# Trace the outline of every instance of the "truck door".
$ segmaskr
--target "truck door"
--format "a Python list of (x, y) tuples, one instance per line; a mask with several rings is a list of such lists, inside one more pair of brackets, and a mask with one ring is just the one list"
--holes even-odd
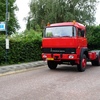
[(87, 40), (85, 36), (85, 31), (80, 29), (78, 29), (78, 42), (80, 47), (87, 47)]

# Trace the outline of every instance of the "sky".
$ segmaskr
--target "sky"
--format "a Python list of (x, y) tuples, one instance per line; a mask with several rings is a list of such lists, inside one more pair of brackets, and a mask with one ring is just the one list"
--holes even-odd
[[(100, 24), (100, 3), (97, 5), (96, 15), (95, 13), (96, 20), (96, 23), (97, 25)], [(98, 1), (100, 2), (100, 0)]]
[(20, 25), (21, 29), (18, 31), (20, 32), (24, 31), (26, 27), (26, 23), (24, 19), (26, 17), (27, 17), (30, 10), (29, 8), (29, 4), (30, 0), (16, 0), (16, 3), (14, 3), (18, 6), (19, 10), (20, 11), (15, 12), (18, 20), (18, 22)]
[[(19, 23), (21, 27), (21, 29), (17, 32), (21, 32), (24, 31), (26, 27), (26, 23), (24, 19), (24, 18), (28, 16), (28, 12), (30, 11), (29, 6), (29, 4), (30, 0), (23, 0), (25, 1), (21, 0), (16, 0), (16, 3), (19, 9), (20, 10), (16, 12), (16, 15)], [(96, 14), (95, 15), (96, 19), (96, 23), (97, 25), (100, 24), (100, 2), (97, 6)]]

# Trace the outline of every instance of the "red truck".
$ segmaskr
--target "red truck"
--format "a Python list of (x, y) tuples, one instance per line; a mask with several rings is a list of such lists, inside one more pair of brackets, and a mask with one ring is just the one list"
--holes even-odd
[(66, 64), (77, 65), (77, 68), (79, 72), (81, 72), (85, 71), (87, 63), (87, 60), (91, 62), (93, 66), (100, 66), (100, 51), (98, 50), (93, 51), (89, 51), (87, 45), (86, 31), (86, 27), (82, 24), (74, 21), (72, 22), (64, 22), (60, 23), (48, 24), (45, 29), (43, 34), (42, 45), (42, 58), (45, 60), (47, 60), (48, 67), (51, 69), (56, 69), (57, 65), (60, 64)]

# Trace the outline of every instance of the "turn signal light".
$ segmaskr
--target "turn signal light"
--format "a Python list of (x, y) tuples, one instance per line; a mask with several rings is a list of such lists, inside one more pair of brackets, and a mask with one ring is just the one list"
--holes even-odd
[(73, 20), (73, 24), (77, 23), (76, 22), (76, 20)]
[(50, 23), (48, 21), (47, 26), (50, 26)]

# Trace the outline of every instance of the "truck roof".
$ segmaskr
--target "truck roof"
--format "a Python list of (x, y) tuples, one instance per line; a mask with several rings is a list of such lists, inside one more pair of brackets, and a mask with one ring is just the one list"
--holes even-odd
[(58, 23), (50, 24), (49, 28), (51, 25), (51, 27), (64, 26), (74, 26), (80, 29), (81, 29), (85, 30), (85, 26), (82, 24), (78, 22), (61, 22), (63, 23)]

